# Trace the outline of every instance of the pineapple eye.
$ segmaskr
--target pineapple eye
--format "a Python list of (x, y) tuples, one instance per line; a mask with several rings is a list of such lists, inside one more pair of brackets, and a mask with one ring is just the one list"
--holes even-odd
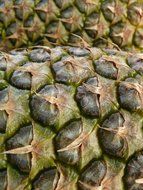
[(129, 66), (135, 70), (140, 74), (143, 75), (143, 60), (140, 54), (135, 55), (129, 56), (128, 61)]
[(38, 15), (39, 16), (41, 20), (45, 22), (46, 20), (47, 14), (48, 13), (44, 12), (45, 7), (48, 7), (48, 1), (42, 1), (40, 0), (40, 1), (36, 6), (35, 10)]
[(10, 163), (15, 166), (18, 170), (25, 173), (29, 173), (31, 168), (31, 157), (28, 153), (27, 155), (25, 154), (22, 155), (18, 154), (20, 155), (16, 155), (10, 154), (12, 155), (8, 155), (7, 157), (9, 161), (9, 163)]
[(104, 121), (102, 125), (99, 129), (99, 138), (101, 145), (106, 153), (113, 156), (120, 157), (124, 157), (127, 152), (127, 142), (125, 138), (124, 139), (124, 134), (121, 134), (120, 131), (121, 131), (123, 127), (124, 119), (120, 113), (114, 113), (116, 114), (112, 114), (109, 118)]
[(115, 16), (115, 6), (116, 4), (114, 0), (109, 0), (111, 1), (104, 1), (101, 6), (101, 8), (106, 19), (111, 22), (114, 20)]
[(59, 82), (63, 82), (67, 84), (77, 84), (79, 83), (93, 74), (93, 71), (92, 62), (86, 59), (79, 59), (81, 58), (74, 59), (71, 57), (68, 59), (66, 59), (66, 58), (53, 64), (52, 67), (52, 68), (54, 72), (56, 77), (56, 81)]
[(86, 169), (82, 172), (78, 182), (79, 187), (81, 190), (85, 190), (91, 188), (91, 189), (95, 187), (95, 189), (99, 187), (106, 174), (107, 170), (106, 164), (102, 161), (98, 160), (94, 161), (93, 161), (86, 166)]
[(33, 49), (29, 55), (29, 57), (31, 61), (40, 63), (41, 62), (45, 62), (50, 60), (50, 55), (46, 50), (42, 49), (34, 49), (34, 51)]
[(124, 33), (125, 24), (121, 22), (119, 22), (111, 26), (110, 31), (110, 36), (114, 43), (120, 46), (123, 46), (126, 42), (124, 38), (125, 37), (121, 35)]
[(137, 153), (132, 156), (132, 157), (127, 164), (126, 168), (125, 169), (125, 174), (123, 178), (125, 186), (128, 190), (130, 190), (134, 189), (141, 190), (143, 189), (143, 151), (141, 151)]
[(88, 50), (84, 48), (78, 48), (70, 47), (69, 49), (69, 53), (75, 56), (81, 57), (84, 56), (88, 56), (90, 54), (89, 50)]
[(18, 88), (23, 89), (31, 90), (29, 89), (31, 89), (32, 77), (30, 73), (22, 71), (14, 71), (14, 72), (10, 80), (11, 84)]
[(100, 14), (95, 12), (93, 13), (92, 13), (89, 15), (88, 16), (85, 21), (85, 30), (89, 37), (90, 36), (94, 41), (94, 38), (95, 40), (99, 32), (98, 29), (98, 25), (100, 18)]
[(98, 4), (97, 1), (93, 0), (77, 0), (75, 1), (76, 5), (76, 6), (81, 13), (84, 13), (88, 15), (92, 12), (91, 11), (93, 12), (94, 11), (98, 8)]
[(102, 58), (97, 61), (94, 61), (95, 68), (96, 72), (102, 76), (107, 78), (116, 80), (117, 79), (118, 71), (116, 67), (115, 68), (115, 63), (110, 61), (105, 60), (107, 59), (102, 59)]
[[(73, 7), (69, 7), (67, 8), (61, 12), (61, 17), (64, 19), (68, 19), (72, 18), (74, 11)], [(70, 31), (72, 26), (73, 25), (69, 22), (70, 23), (66, 22), (64, 23), (63, 21), (64, 26), (65, 24), (66, 29)]]
[(39, 122), (44, 126), (54, 126), (58, 128), (71, 119), (76, 118), (78, 114), (78, 109), (75, 102), (74, 103), (74, 99), (71, 93), (71, 89), (66, 86), (65, 85), (56, 83), (55, 85), (47, 85), (39, 91), (39, 92), (32, 96), (30, 103), (31, 111), (32, 115), (35, 120)]
[(32, 0), (27, 0), (29, 1), (23, 0), (25, 1), (21, 0), (16, 0), (12, 3), (14, 4), (14, 9), (17, 20), (18, 19), (22, 21), (25, 21), (23, 20), (27, 19), (27, 17), (33, 13), (34, 1)]
[(76, 99), (79, 104), (81, 108), (83, 113), (89, 116), (95, 117), (99, 117), (100, 113), (99, 100), (99, 95), (95, 93), (94, 92), (94, 91), (98, 85), (98, 82), (96, 77), (94, 78), (90, 78), (86, 83), (81, 86), (80, 86), (77, 88)]
[(36, 95), (33, 96), (30, 104), (31, 106), (31, 111), (33, 116), (36, 121), (40, 122), (44, 126), (52, 125), (56, 123), (56, 120), (59, 114), (59, 112), (55, 104), (52, 104), (44, 99), (43, 97), (42, 99), (42, 95), (44, 95), (48, 89), (50, 90), (50, 88), (48, 88), (48, 86), (46, 87), (39, 92), (41, 95), (41, 97)]
[[(18, 148), (23, 147), (30, 144), (33, 138), (32, 129), (32, 125), (20, 128), (14, 136), (7, 140), (6, 144), (7, 150), (10, 150)], [(31, 168), (31, 156), (28, 152), (26, 155), (26, 153), (24, 154), (8, 154), (7, 156), (10, 163), (16, 167), (22, 172), (27, 173), (29, 173)]]
[(133, 2), (135, 3), (131, 3), (128, 8), (127, 15), (129, 20), (133, 25), (137, 25), (141, 23), (140, 22), (142, 18), (142, 10), (143, 6), (142, 3), (141, 3)]
[(139, 110), (143, 108), (142, 101), (142, 87), (138, 82), (133, 80), (134, 79), (127, 78), (129, 79), (125, 79), (127, 80), (121, 82), (118, 89), (120, 103), (122, 107), (128, 110), (135, 111), (135, 110)]
[(36, 190), (36, 189), (39, 190), (37, 189), (44, 190), (51, 190), (56, 189), (57, 184), (59, 179), (59, 174), (56, 168), (51, 168), (40, 172), (36, 177), (36, 178), (33, 183), (33, 189)]
[(76, 143), (76, 139), (78, 139), (78, 138), (82, 132), (82, 125), (81, 121), (76, 121), (72, 122), (68, 125), (61, 129), (58, 133), (55, 139), (55, 145), (58, 157), (59, 160), (65, 163), (72, 165), (77, 164), (80, 158), (80, 146), (74, 147)]
[(68, 33), (63, 24), (60, 22), (56, 20), (55, 21), (49, 22), (47, 26), (46, 27), (45, 31), (46, 35), (45, 35), (48, 40), (53, 43), (61, 43), (59, 44), (67, 42), (68, 38), (67, 33)]

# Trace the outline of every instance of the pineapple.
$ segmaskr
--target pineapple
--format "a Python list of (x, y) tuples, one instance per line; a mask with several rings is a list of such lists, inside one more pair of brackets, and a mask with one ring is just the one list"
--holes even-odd
[(0, 55), (0, 155), (0, 190), (106, 190), (143, 190), (143, 100), (143, 55), (109, 49), (64, 47), (58, 46), (54, 48), (38, 46), (34, 48), (13, 50), (9, 53), (1, 52)]
[(73, 45), (86, 47), (84, 45), (99, 47), (111, 47), (117, 46), (126, 50), (143, 50), (143, 4), (142, 0), (13, 0), (0, 0), (0, 48), (3, 49), (13, 48), (36, 45), (48, 45), (53, 44)]

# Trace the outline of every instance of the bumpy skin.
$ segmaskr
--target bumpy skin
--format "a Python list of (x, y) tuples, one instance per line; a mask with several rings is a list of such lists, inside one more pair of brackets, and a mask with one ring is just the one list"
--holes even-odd
[(143, 125), (143, 54), (133, 54), (115, 50), (91, 48), (92, 49), (84, 49), (69, 47), (62, 47), (50, 48), (45, 46), (32, 49), (12, 51), (8, 54), (1, 51), (0, 58), (0, 161), (0, 189), (21, 190), (103, 190), (143, 190), (143, 133), (142, 129)]
[(92, 46), (105, 47), (114, 46), (113, 43), (123, 49), (142, 50), (143, 48), (143, 4), (142, 0), (0, 0), (0, 47), (4, 49), (28, 46), (39, 44), (49, 45), (49, 42), (57, 45), (62, 44), (75, 45)]

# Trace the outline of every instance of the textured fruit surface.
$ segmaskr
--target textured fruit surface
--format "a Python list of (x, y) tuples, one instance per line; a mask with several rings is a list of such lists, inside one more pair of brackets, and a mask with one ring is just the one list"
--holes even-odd
[(88, 48), (61, 47), (51, 48), (44, 46), (31, 49), (15, 50), (8, 53), (0, 52), (0, 160), (0, 190), (10, 189), (11, 190), (143, 190), (143, 63), (143, 55), (108, 49)]
[(45, 45), (49, 45), (49, 42), (58, 45), (63, 44), (82, 45), (105, 47), (114, 46), (114, 44), (123, 49), (129, 50), (130, 49), (134, 49), (143, 50), (143, 0), (0, 0), (0, 48), (6, 49), (11, 48), (29, 46), (36, 44)]

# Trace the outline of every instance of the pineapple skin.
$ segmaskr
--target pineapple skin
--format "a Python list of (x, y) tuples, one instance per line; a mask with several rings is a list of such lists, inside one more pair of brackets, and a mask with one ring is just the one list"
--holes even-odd
[(141, 53), (134, 54), (110, 49), (86, 48), (62, 47), (51, 48), (47, 46), (15, 50), (8, 53), (0, 52), (0, 156), (0, 190), (8, 189), (13, 190), (87, 190), (95, 189), (99, 190), (142, 190), (143, 166), (143, 103), (143, 62)]
[(20, 47), (38, 45), (68, 45), (84, 46), (112, 47), (117, 46), (125, 50), (137, 50), (141, 51), (143, 48), (143, 4), (142, 0), (13, 0), (0, 0), (0, 48), (6, 50)]

